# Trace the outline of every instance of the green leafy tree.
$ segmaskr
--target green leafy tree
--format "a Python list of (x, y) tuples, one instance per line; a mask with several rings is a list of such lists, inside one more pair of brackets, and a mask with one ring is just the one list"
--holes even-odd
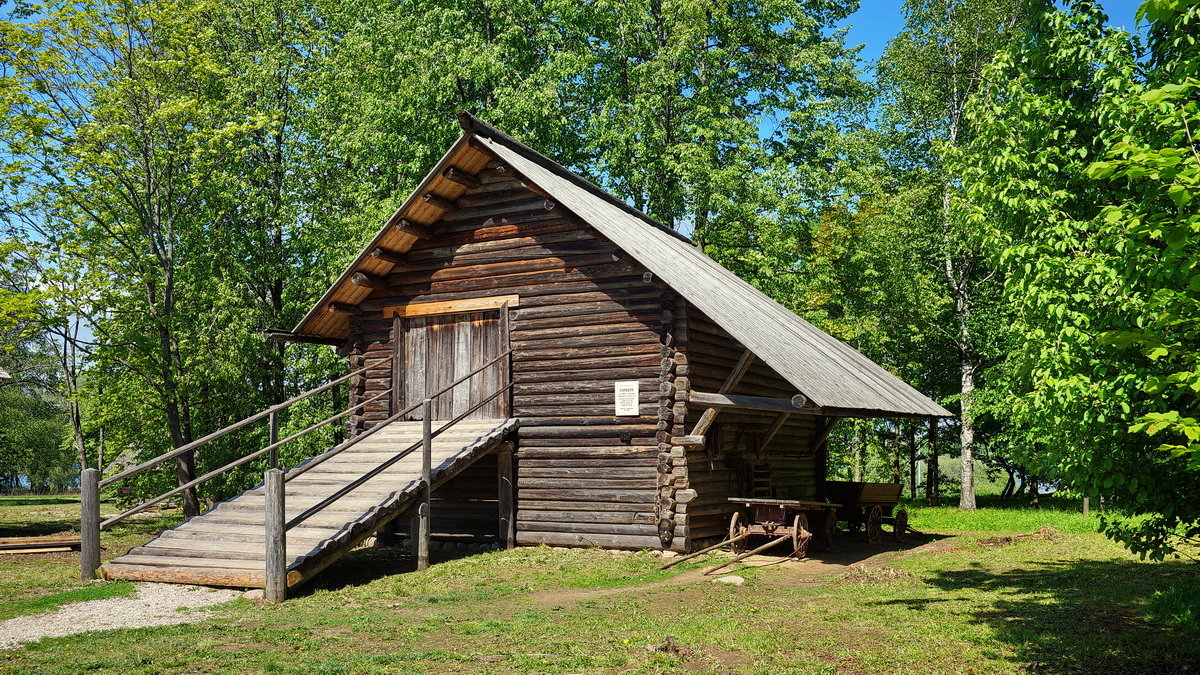
[[(1028, 450), (1026, 459), (1033, 467), (1115, 507), (1102, 521), (1105, 531), (1138, 552), (1160, 558), (1200, 532), (1200, 467), (1193, 461), (1195, 392), (1195, 264), (1197, 145), (1189, 130), (1197, 123), (1196, 49), (1192, 44), (1200, 19), (1196, 6), (1150, 1), (1141, 11), (1152, 22), (1148, 58), (1142, 59), (1127, 33), (1106, 28), (1106, 18), (1092, 3), (1074, 2), (1063, 8), (1035, 2), (1022, 36), (987, 73), (988, 86), (971, 114), (984, 130), (960, 164), (983, 238), (1008, 276), (1007, 297), (1015, 308), (1013, 332), (1023, 338), (999, 372), (996, 402), (1012, 419), (1011, 432)], [(1148, 434), (1173, 437), (1158, 448)]]

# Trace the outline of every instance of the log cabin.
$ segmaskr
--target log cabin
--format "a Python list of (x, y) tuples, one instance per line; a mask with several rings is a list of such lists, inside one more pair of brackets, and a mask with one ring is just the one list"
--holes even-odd
[[(690, 241), (545, 156), (466, 113), (459, 114), (464, 133), (384, 227), (291, 333), (295, 337), (334, 341), (349, 354), (351, 369), (369, 366), (383, 354), (396, 357), (352, 382), (354, 398), (393, 386), (398, 395), (370, 406), (352, 424), (352, 432), (368, 427), (510, 348), (512, 357), (435, 407), (436, 419), (449, 419), (500, 381), (510, 377), (511, 394), (472, 414), (484, 418), (515, 417), (516, 543), (686, 550), (696, 541), (725, 534), (734, 495), (824, 501), (826, 439), (837, 420), (847, 417), (947, 416), (946, 410), (845, 344), (816, 328), (707, 257)], [(490, 457), (441, 487), (434, 493), (434, 537), (478, 540), (496, 536), (496, 461)], [(622, 409), (616, 396), (637, 399)]]
[[(271, 332), (274, 339), (334, 345), (348, 360), (351, 374), (201, 439), (197, 445), (258, 420), (271, 421), (271, 444), (221, 469), (262, 457), (293, 437), (277, 440), (276, 412), (344, 379), (350, 386), (350, 408), (328, 419), (346, 420), (351, 439), (283, 473), (273, 454), (263, 483), (102, 566), (108, 577), (264, 588), (277, 600), (373, 534), (381, 540), (410, 536), (419, 542), (418, 568), (427, 563), (429, 541), (690, 551), (725, 536), (738, 497), (826, 502), (827, 439), (836, 422), (847, 417), (945, 417), (949, 412), (855, 350), (813, 326), (712, 260), (689, 240), (547, 157), (466, 113), (459, 114), (463, 132), (416, 189), (292, 330)], [(99, 522), (97, 490), (180, 454), (185, 446), (105, 480), (84, 471), (84, 578), (99, 568), (99, 530), (145, 507)], [(145, 503), (155, 504), (183, 487)]]

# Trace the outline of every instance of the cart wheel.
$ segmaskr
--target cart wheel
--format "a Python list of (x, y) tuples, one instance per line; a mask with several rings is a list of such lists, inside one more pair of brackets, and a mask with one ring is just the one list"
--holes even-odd
[(906, 509), (900, 509), (894, 514), (893, 533), (897, 541), (902, 541), (907, 531), (908, 521), (908, 515)]
[(880, 540), (881, 529), (883, 518), (881, 506), (875, 505), (870, 508), (866, 521), (866, 534), (868, 543), (876, 543)]
[(834, 550), (834, 542), (837, 532), (837, 519), (836, 512), (832, 510), (826, 511), (824, 521), (822, 527), (822, 545), (826, 551), (830, 551)]
[(730, 548), (732, 553), (736, 555), (739, 554), (745, 550), (745, 540), (737, 541), (732, 541), (738, 536), (744, 533), (746, 527), (742, 522), (742, 514), (740, 511), (734, 513), (730, 521), (729, 532)]
[(794, 555), (798, 558), (805, 558), (809, 543), (813, 535), (808, 529), (808, 521), (805, 514), (801, 513), (795, 516), (793, 523), (793, 530), (792, 535), (794, 547)]

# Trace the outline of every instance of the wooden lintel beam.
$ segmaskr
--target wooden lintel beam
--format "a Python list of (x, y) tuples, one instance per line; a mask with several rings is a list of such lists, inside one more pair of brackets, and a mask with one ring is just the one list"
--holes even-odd
[(358, 271), (351, 276), (351, 281), (354, 285), (375, 290), (380, 290), (388, 288), (388, 284), (384, 278), (364, 272)]
[(376, 247), (371, 251), (370, 256), (375, 259), (395, 265), (399, 265), (405, 263), (405, 258), (403, 254), (397, 253), (380, 247)]
[(406, 234), (422, 239), (431, 239), (433, 235), (428, 227), (413, 222), (407, 219), (402, 219), (394, 226), (394, 230)]
[(422, 201), (442, 211), (447, 213), (456, 211), (458, 208), (456, 204), (450, 200), (430, 192), (422, 195)]
[(791, 398), (779, 398), (690, 391), (688, 403), (698, 406), (707, 406), (720, 409), (727, 408), (793, 413), (798, 411), (807, 400), (802, 394)]
[(340, 314), (356, 314), (358, 311), (358, 306), (353, 304), (340, 302), (330, 302), (326, 308), (329, 313)]
[(442, 174), (443, 178), (472, 189), (479, 187), (480, 181), (476, 176), (452, 166), (447, 168)]

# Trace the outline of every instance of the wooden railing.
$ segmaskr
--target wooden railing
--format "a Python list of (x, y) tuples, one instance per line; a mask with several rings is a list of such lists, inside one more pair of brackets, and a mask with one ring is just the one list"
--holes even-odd
[[(506, 376), (501, 387), (434, 431), (432, 427), (432, 405), (434, 400), (449, 393), (457, 386), (511, 355), (511, 350), (507, 350), (498, 356), (413, 405), (388, 417), (354, 439), (311, 459), (287, 472), (276, 467), (268, 470), (265, 477), (266, 501), (265, 537), (266, 541), (264, 595), (268, 601), (281, 602), (286, 599), (287, 589), (286, 533), (293, 528), (321, 511), (414, 452), (418, 447), (422, 449), (421, 494), (418, 510), (419, 531), (415, 536), (417, 543), (417, 570), (428, 568), (430, 540), (430, 511), (432, 487), (432, 440), (512, 388), (511, 378)], [(414, 412), (420, 407), (422, 413), (422, 440), (413, 443), (291, 519), (285, 520), (285, 487), (287, 483), (378, 431), (388, 424)]]
[[(387, 357), (292, 398), (189, 443), (163, 453), (151, 459), (102, 480), (98, 468), (87, 468), (81, 472), (81, 579), (86, 580), (93, 579), (100, 564), (100, 532), (116, 523), (267, 454), (269, 470), (278, 470), (278, 448), (355, 412), (372, 402), (391, 395), (391, 389), (379, 393), (283, 439), (278, 439), (279, 413), (295, 404), (332, 388), (371, 369), (377, 368), (394, 360), (394, 356)], [(233, 432), (264, 420), (268, 423), (268, 445), (141, 503), (104, 521), (100, 520), (100, 493), (102, 489), (139, 474), (187, 452), (196, 450)], [(380, 427), (382, 423), (365, 433), (336, 447), (339, 451), (354, 444)]]

